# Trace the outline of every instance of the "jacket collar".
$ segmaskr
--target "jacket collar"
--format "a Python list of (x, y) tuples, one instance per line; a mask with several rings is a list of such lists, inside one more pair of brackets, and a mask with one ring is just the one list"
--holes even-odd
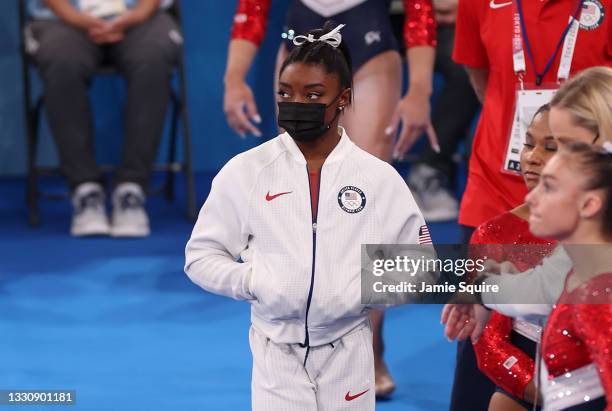
[[(324, 164), (332, 163), (343, 159), (351, 149), (354, 144), (353, 143), (348, 136), (344, 128), (338, 125), (338, 130), (341, 134), (341, 137), (339, 141), (332, 151), (325, 160)], [(286, 132), (279, 136), (281, 142), (296, 161), (302, 164), (306, 164), (305, 157), (291, 136)]]

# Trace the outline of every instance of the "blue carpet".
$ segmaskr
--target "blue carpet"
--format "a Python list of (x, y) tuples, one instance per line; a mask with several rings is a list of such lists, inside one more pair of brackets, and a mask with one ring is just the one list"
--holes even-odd
[[(67, 236), (71, 212), (66, 201), (46, 201), (42, 203), (43, 223), (40, 228), (30, 228), (27, 223), (22, 180), (0, 180), (0, 389), (70, 389), (78, 391), (75, 407), (13, 407), (9, 409), (125, 410), (250, 410), (250, 381), (251, 359), (248, 344), (249, 304), (211, 295), (192, 284), (182, 271), (184, 246), (193, 226), (183, 218), (183, 198), (173, 205), (160, 198), (150, 198), (149, 205), (153, 234), (144, 240), (115, 240), (106, 238), (74, 239)], [(440, 306), (406, 306), (389, 310), (385, 325), (386, 359), (399, 387), (391, 400), (377, 403), (377, 409), (383, 411), (447, 410), (456, 348), (443, 338), (439, 320)], [(431, 230), (434, 241), (452, 243), (458, 240), (459, 232), (457, 224), (432, 224)], [(203, 200), (210, 185), (210, 175), (198, 177), (199, 198)], [(51, 181), (48, 185), (52, 190), (56, 185)]]

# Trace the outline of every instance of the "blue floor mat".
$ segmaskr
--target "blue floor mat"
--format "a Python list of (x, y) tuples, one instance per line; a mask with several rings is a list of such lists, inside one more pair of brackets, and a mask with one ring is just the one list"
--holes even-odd
[[(0, 389), (69, 389), (77, 391), (76, 407), (51, 407), (11, 406), (10, 409), (123, 410), (250, 410), (250, 383), (251, 359), (248, 344), (249, 304), (211, 295), (194, 286), (183, 273), (184, 247), (193, 226), (183, 218), (183, 198), (173, 205), (160, 198), (151, 198), (149, 204), (153, 233), (151, 237), (140, 240), (115, 240), (106, 238), (74, 239), (67, 236), (71, 212), (66, 201), (42, 202), (43, 224), (38, 228), (28, 227), (23, 199), (24, 180), (0, 180)], [(448, 410), (455, 347), (444, 339), (439, 321), (440, 306), (405, 306), (389, 310), (385, 325), (386, 359), (399, 388), (391, 399), (377, 404), (378, 411)], [(458, 241), (459, 231), (456, 223), (431, 225), (433, 241), (451, 243)], [(210, 176), (198, 176), (199, 200), (203, 199), (210, 184)]]

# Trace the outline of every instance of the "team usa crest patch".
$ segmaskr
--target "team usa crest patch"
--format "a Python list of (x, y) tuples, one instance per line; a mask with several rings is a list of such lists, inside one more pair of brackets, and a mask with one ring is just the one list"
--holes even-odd
[(338, 201), (339, 205), (343, 211), (352, 214), (357, 213), (363, 210), (366, 204), (366, 197), (362, 190), (357, 187), (353, 186), (345, 186), (339, 191), (338, 196)]
[(585, 30), (593, 30), (599, 27), (602, 23), (604, 19), (605, 15), (605, 10), (602, 4), (599, 0), (585, 0), (583, 4), (581, 13), (580, 18), (580, 27)]

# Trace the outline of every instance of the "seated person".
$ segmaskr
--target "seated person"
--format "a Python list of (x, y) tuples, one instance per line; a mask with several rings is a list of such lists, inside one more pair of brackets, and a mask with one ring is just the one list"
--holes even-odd
[[(170, 95), (170, 81), (182, 40), (177, 23), (165, 10), (172, 4), (172, 0), (29, 0), (28, 11), (32, 19), (26, 31), (26, 49), (39, 69), (44, 85), (46, 114), (58, 150), (61, 169), (68, 179), (72, 195), (73, 213), (71, 232), (72, 236), (109, 235), (120, 237), (140, 237), (149, 235), (149, 221), (144, 207), (146, 187), (156, 155)], [(112, 63), (127, 80), (127, 97), (125, 113), (123, 157), (115, 178), (112, 199), (113, 211), (110, 223), (107, 216), (102, 176), (96, 164), (93, 140), (93, 129), (88, 89), (91, 78), (102, 62)]]

